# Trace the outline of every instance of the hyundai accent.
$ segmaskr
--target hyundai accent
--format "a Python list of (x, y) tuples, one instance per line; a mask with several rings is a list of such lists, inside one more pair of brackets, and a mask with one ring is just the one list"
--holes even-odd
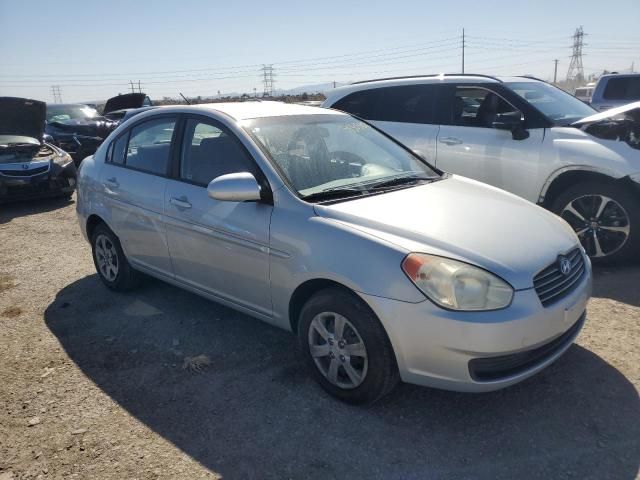
[(90, 243), (98, 275), (109, 289), (122, 290), (133, 288), (143, 272), (297, 334), (304, 360), (324, 390), (349, 403), (371, 403), (389, 392), (398, 381), (459, 391), (482, 392), (509, 386), (542, 370), (567, 350), (582, 328), (591, 287), (591, 264), (571, 227), (548, 211), (504, 191), (435, 168), (374, 127), (347, 114), (319, 108), (270, 102), (241, 103), (170, 107), (144, 112), (120, 125), (79, 170), (77, 211), (82, 232)]

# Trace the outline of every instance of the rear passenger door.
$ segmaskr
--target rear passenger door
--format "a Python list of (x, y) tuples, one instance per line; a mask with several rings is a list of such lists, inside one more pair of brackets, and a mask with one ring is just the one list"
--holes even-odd
[(435, 163), (436, 153), (436, 141), (439, 129), (434, 117), (436, 100), (439, 94), (440, 86), (433, 84), (421, 84), (384, 87), (352, 93), (335, 103), (332, 107), (353, 114), (367, 120), (408, 147), (431, 163)]
[(177, 120), (175, 116), (156, 117), (143, 121), (128, 129), (115, 139), (110, 146), (107, 161), (101, 171), (101, 178), (105, 200), (112, 215), (111, 225), (122, 244), (128, 259), (135, 266), (142, 267), (167, 276), (173, 276), (163, 221), (164, 197), (173, 145), (173, 140)]
[(238, 138), (222, 124), (208, 117), (190, 116), (184, 120), (182, 145), (179, 152), (179, 161), (173, 173), (174, 179), (169, 180), (165, 196), (165, 218), (168, 242), (176, 279), (192, 287), (264, 315), (272, 315), (269, 282), (269, 228), (272, 206), (262, 202), (234, 202), (214, 200), (208, 196), (207, 187), (211, 180), (225, 174), (241, 172), (251, 172), (260, 180), (261, 172)]

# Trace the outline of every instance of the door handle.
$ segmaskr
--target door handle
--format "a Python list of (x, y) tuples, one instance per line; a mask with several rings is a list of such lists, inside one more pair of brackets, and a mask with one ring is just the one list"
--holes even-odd
[(119, 184), (116, 178), (114, 177), (112, 177), (105, 180), (105, 186), (108, 186), (112, 188), (118, 188), (119, 186)]
[(439, 139), (440, 142), (449, 145), (458, 145), (463, 143), (464, 142), (460, 139), (455, 137), (444, 137)]
[(186, 197), (177, 198), (175, 197), (171, 197), (170, 199), (170, 203), (181, 209), (188, 209), (192, 207), (191, 203), (187, 201)]

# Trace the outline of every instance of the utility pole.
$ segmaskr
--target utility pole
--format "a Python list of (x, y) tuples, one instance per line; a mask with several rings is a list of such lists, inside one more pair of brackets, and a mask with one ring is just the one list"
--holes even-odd
[(554, 62), (554, 78), (553, 83), (556, 84), (557, 82), (557, 72), (559, 59), (555, 59)]
[(463, 27), (462, 32), (462, 72), (460, 73), (464, 74), (465, 72), (465, 30)]
[(583, 40), (584, 36), (583, 27), (581, 26), (575, 30), (573, 37), (573, 51), (569, 68), (567, 74), (567, 82), (581, 83), (584, 79), (584, 73), (582, 61), (582, 49), (584, 45)]
[(263, 97), (273, 96), (274, 92), (274, 81), (273, 64), (264, 64), (261, 70), (263, 74), (263, 80), (264, 90)]

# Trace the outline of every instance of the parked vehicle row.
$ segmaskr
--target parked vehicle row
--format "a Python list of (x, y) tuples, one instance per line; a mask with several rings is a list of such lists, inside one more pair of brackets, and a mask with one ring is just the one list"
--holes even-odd
[[(522, 198), (469, 179), (443, 172), (385, 133), (351, 115), (333, 110), (272, 102), (249, 102), (161, 108), (147, 111), (120, 125), (91, 157), (85, 158), (79, 173), (77, 211), (82, 232), (91, 245), (96, 270), (105, 286), (117, 291), (135, 287), (141, 271), (296, 333), (306, 363), (322, 387), (334, 396), (352, 403), (370, 403), (390, 391), (399, 380), (459, 391), (486, 391), (506, 387), (537, 373), (563, 354), (581, 330), (591, 289), (591, 264), (575, 233), (562, 219)], [(484, 111), (481, 101), (474, 116)]]
[(640, 248), (640, 102), (599, 115), (594, 109), (556, 87), (536, 79), (521, 77), (490, 77), (479, 75), (436, 75), (387, 79), (359, 83), (332, 90), (323, 105), (351, 113), (367, 121), (396, 138), (439, 168), (487, 183), (511, 192), (558, 214), (574, 228), (588, 254), (596, 261), (614, 262), (639, 256)]
[(151, 109), (151, 101), (145, 93), (129, 93), (110, 98), (105, 104), (102, 115), (99, 114), (95, 107), (82, 104), (47, 104), (46, 123), (45, 132), (50, 142), (69, 153), (77, 165), (86, 157), (93, 154), (106, 137), (115, 129), (120, 122), (142, 111), (142, 107)]

